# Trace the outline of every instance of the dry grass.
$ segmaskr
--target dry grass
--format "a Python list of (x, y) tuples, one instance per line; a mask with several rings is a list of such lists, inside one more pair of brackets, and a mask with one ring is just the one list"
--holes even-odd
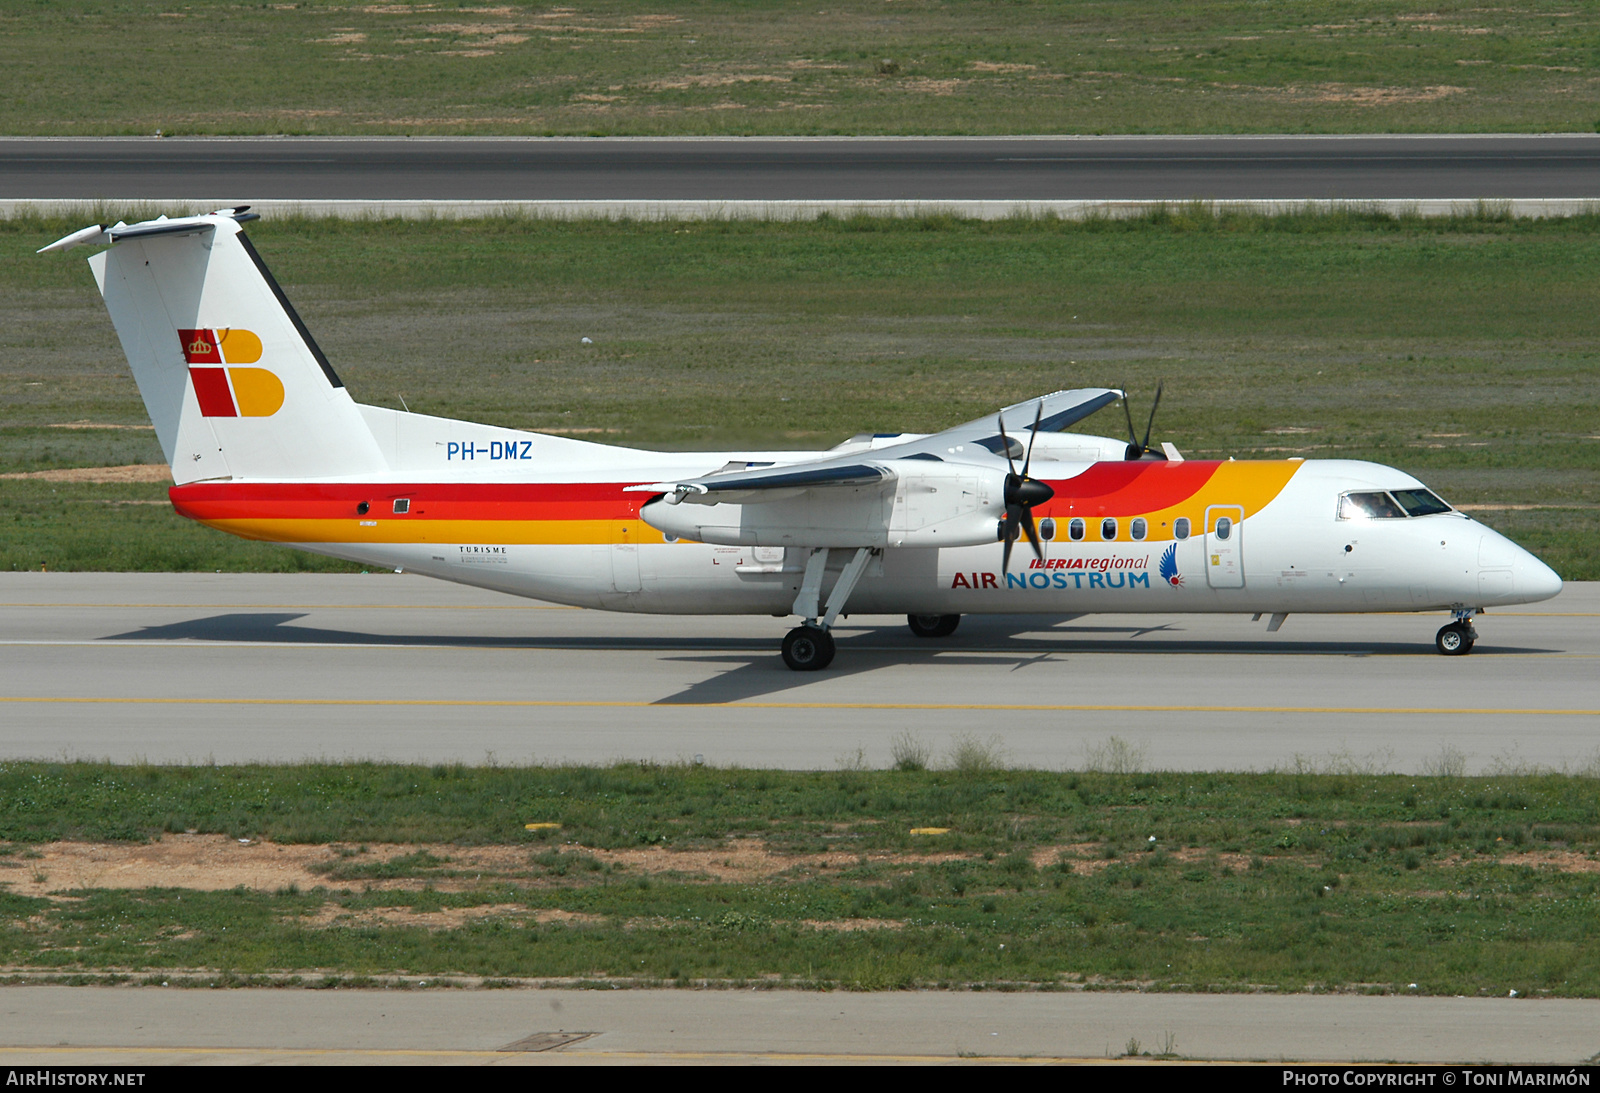
[[(529, 2), (464, 9), (423, 2), (357, 6), (325, 0), (271, 6), (60, 0), (0, 10), (0, 57), (11, 71), (27, 72), (26, 88), (0, 102), (0, 131), (11, 133), (267, 133), (770, 134), (1589, 130), (1599, 114), (1590, 48), (1600, 14), (1547, 1), (1419, 14), (1402, 0), (1371, 0), (1341, 7), (1339, 22), (1311, 23), (1296, 6), (1210, 3), (1178, 7), (1161, 0), (1080, 3), (1046, 0), (1000, 5), (934, 0), (839, 0), (821, 8), (772, 0), (689, 0), (661, 8), (620, 1), (549, 9)], [(228, 57), (227, 65), (150, 65), (131, 86), (120, 69), (127, 55), (162, 55), (177, 30), (198, 54)]]

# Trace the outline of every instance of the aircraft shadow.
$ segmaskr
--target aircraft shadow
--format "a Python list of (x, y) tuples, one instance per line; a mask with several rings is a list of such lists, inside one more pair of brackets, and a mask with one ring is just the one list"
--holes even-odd
[[(654, 705), (725, 704), (764, 698), (814, 682), (828, 681), (913, 664), (936, 664), (941, 668), (1010, 666), (1012, 673), (1053, 663), (1064, 664), (1075, 654), (1153, 655), (1212, 655), (1361, 658), (1371, 656), (1437, 657), (1431, 642), (1303, 642), (1160, 640), (1129, 641), (1131, 627), (1122, 640), (1057, 640), (1054, 635), (1030, 635), (980, 644), (929, 640), (886, 648), (877, 635), (869, 633), (839, 638), (836, 660), (819, 676), (792, 672), (766, 648), (755, 658), (724, 653), (681, 656), (675, 659), (704, 666), (727, 665), (729, 670), (692, 684), (676, 694), (657, 700)], [(1474, 656), (1541, 653), (1549, 650), (1500, 646), (1474, 651)], [(896, 696), (884, 695), (881, 701), (894, 701)]]
[[(1149, 625), (1083, 623), (1080, 616), (994, 616), (966, 620), (956, 634), (944, 639), (916, 639), (902, 624), (881, 626), (843, 622), (836, 631), (838, 655), (827, 671), (819, 675), (790, 672), (776, 650), (783, 627), (764, 637), (582, 636), (389, 634), (295, 625), (307, 612), (230, 613), (141, 628), (102, 639), (339, 645), (655, 652), (683, 664), (727, 669), (656, 701), (658, 705), (722, 704), (761, 698), (813, 684), (905, 665), (1009, 667), (1010, 671), (1024, 671), (1077, 654), (1161, 655), (1188, 654), (1288, 657), (1321, 656), (1435, 656), (1432, 643), (1420, 634), (1415, 641), (1293, 641), (1266, 637), (1226, 640), (1189, 637), (1178, 622)], [(1486, 645), (1473, 656), (1542, 653), (1556, 650)]]
[(308, 613), (295, 613), (234, 613), (150, 627), (104, 637), (100, 640), (136, 641), (141, 640), (164, 641), (187, 640), (227, 643), (298, 643), (326, 645), (391, 645), (397, 647), (426, 647), (633, 650), (767, 650), (775, 648), (775, 640), (734, 638), (596, 636), (548, 637), (518, 635), (396, 634), (290, 625)]

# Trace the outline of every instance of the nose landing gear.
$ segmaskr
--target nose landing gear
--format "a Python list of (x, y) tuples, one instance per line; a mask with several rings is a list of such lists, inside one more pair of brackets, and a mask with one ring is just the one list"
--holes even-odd
[(1456, 609), (1454, 613), (1456, 617), (1454, 621), (1441, 628), (1436, 635), (1436, 646), (1440, 654), (1448, 656), (1462, 656), (1470, 652), (1478, 637), (1471, 621), (1478, 609)]

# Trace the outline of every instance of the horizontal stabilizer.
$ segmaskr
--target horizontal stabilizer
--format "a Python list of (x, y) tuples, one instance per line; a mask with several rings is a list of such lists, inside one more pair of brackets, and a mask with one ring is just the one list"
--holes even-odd
[(218, 210), (207, 217), (169, 218), (165, 216), (131, 226), (124, 223), (110, 226), (96, 224), (81, 229), (38, 249), (37, 253), (41, 253), (70, 250), (77, 246), (114, 244), (125, 239), (165, 235), (182, 235), (213, 231), (215, 227), (214, 217), (225, 217), (241, 223), (259, 219), (259, 214), (246, 212), (249, 206), (240, 206), (233, 208)]

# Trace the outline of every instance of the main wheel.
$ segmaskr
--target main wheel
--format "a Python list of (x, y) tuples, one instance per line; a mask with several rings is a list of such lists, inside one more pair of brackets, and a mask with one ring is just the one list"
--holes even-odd
[(785, 637), (782, 644), (782, 657), (788, 667), (796, 671), (818, 671), (830, 664), (835, 654), (835, 643), (829, 632), (818, 627), (800, 626), (790, 631)]
[(961, 615), (920, 615), (912, 614), (907, 616), (908, 625), (914, 635), (921, 638), (936, 638), (948, 636), (955, 631), (961, 620)]
[(1474, 643), (1476, 636), (1467, 625), (1458, 622), (1446, 625), (1439, 630), (1436, 636), (1436, 647), (1441, 654), (1448, 656), (1457, 656), (1469, 653)]

